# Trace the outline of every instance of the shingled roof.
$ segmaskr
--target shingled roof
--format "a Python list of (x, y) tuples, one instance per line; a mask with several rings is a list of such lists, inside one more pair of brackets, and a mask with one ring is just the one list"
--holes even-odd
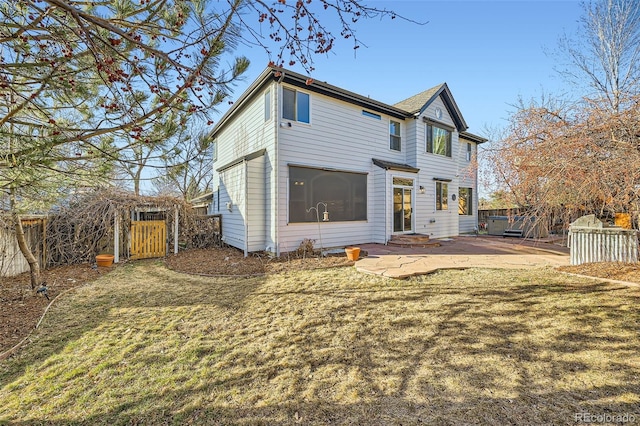
[(438, 97), (441, 97), (444, 104), (448, 112), (455, 124), (458, 131), (466, 131), (468, 127), (446, 83), (441, 84), (429, 89), (393, 105), (395, 107), (406, 111), (415, 116), (422, 114), (427, 107)]
[(409, 112), (412, 114), (419, 113), (423, 106), (433, 100), (444, 84), (444, 83), (426, 90), (409, 98), (395, 104), (394, 106)]
[(274, 67), (267, 67), (261, 74), (222, 117), (211, 131), (210, 135), (214, 137), (229, 121), (237, 112), (248, 104), (248, 100), (254, 97), (267, 84), (272, 81), (283, 82), (337, 99), (354, 104), (375, 112), (385, 114), (402, 120), (414, 118), (423, 113), (432, 102), (440, 96), (458, 131), (465, 132), (468, 127), (446, 83), (441, 84), (411, 97), (394, 105), (389, 105), (326, 83), (313, 80), (306, 76), (286, 69)]

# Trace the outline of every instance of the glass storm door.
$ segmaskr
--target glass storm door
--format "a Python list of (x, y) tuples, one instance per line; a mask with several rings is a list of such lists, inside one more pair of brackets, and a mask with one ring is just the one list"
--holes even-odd
[[(394, 226), (393, 231), (399, 233), (404, 233), (412, 231), (412, 187), (404, 187), (394, 186), (393, 191), (393, 212)], [(395, 182), (396, 178), (394, 178), (394, 184)], [(411, 186), (413, 183), (411, 180)]]

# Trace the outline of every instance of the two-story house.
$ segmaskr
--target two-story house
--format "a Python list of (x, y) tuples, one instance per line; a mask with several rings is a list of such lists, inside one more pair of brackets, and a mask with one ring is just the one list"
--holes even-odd
[(370, 243), (386, 243), (396, 234), (419, 233), (435, 238), (454, 236), (474, 231), (477, 225), (477, 176), (475, 160), (478, 145), (487, 140), (467, 132), (467, 126), (447, 85), (442, 84), (394, 105), (388, 105), (285, 69), (268, 67), (233, 105), (212, 130), (214, 141), (213, 200), (209, 213), (222, 215), (222, 231), (224, 242), (249, 252), (266, 250), (278, 254), (295, 250), (303, 239), (321, 240), (324, 248)]

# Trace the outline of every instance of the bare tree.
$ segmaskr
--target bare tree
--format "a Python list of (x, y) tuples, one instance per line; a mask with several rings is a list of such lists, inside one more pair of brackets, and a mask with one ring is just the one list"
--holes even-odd
[(577, 217), (586, 214), (609, 216), (617, 212), (637, 213), (640, 191), (640, 66), (640, 3), (632, 0), (599, 0), (584, 4), (584, 15), (579, 39), (562, 38), (561, 49), (568, 63), (563, 71), (564, 76), (577, 83), (585, 82), (587, 86), (579, 99), (568, 100), (558, 96), (547, 96), (538, 101), (521, 102), (509, 119), (509, 123), (502, 136), (487, 153), (498, 187), (506, 192), (514, 204), (549, 222), (560, 221), (565, 225)]
[(630, 107), (616, 113), (602, 107), (601, 102), (584, 102), (573, 104), (559, 102), (533, 103), (523, 107), (512, 115), (508, 129), (496, 149), (487, 152), (496, 177), (509, 197), (510, 202), (541, 218), (561, 218), (565, 224), (579, 216), (586, 214), (611, 215), (617, 212), (636, 211), (640, 194), (640, 123), (637, 118), (640, 113), (640, 98), (628, 101)]
[(607, 107), (614, 111), (618, 111), (625, 106), (623, 100), (628, 100), (630, 95), (638, 94), (640, 87), (640, 3), (636, 0), (599, 0), (584, 4), (584, 15), (581, 19), (580, 31), (576, 40), (565, 35), (560, 41), (560, 55), (567, 60), (560, 72), (571, 81), (580, 85), (587, 84), (590, 90), (585, 96), (594, 99), (602, 100)]
[(161, 158), (164, 167), (159, 169), (153, 183), (157, 193), (166, 195), (171, 194), (176, 194), (187, 200), (194, 198), (210, 189), (212, 177), (211, 170), (213, 163), (212, 141), (208, 133), (203, 130), (198, 131), (186, 130), (176, 135), (176, 142), (172, 144), (171, 149), (164, 152)]

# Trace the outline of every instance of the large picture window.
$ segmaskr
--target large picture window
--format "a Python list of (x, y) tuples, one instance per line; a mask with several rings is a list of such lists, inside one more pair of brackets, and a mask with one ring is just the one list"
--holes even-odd
[(436, 210), (448, 210), (448, 185), (446, 182), (442, 182), (436, 181)]
[(430, 153), (451, 157), (451, 131), (431, 124), (426, 124), (426, 151)]
[(459, 188), (459, 215), (473, 215), (472, 194), (472, 188)]
[[(327, 203), (327, 209), (330, 221), (358, 221), (367, 219), (367, 174), (338, 171), (332, 171), (310, 168), (289, 166), (289, 222), (317, 222), (316, 210), (306, 211), (312, 207), (316, 207), (319, 202)], [(322, 220), (322, 213), (325, 207), (320, 205), (320, 220)]]
[(305, 123), (310, 123), (310, 98), (309, 94), (290, 89), (283, 88), (282, 113), (283, 119), (287, 119)]

